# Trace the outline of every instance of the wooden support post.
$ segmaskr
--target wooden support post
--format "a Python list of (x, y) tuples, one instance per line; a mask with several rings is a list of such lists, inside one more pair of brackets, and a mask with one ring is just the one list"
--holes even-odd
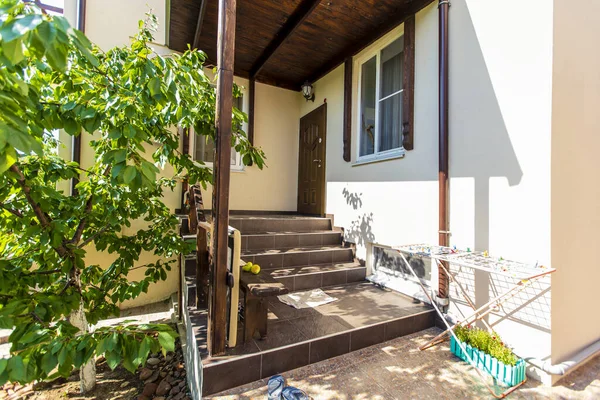
[(352, 125), (352, 87), (353, 65), (353, 57), (348, 57), (345, 62), (344, 67), (344, 112), (343, 135), (343, 157), (344, 161), (349, 162), (351, 161), (351, 141), (352, 131), (351, 133)]
[(236, 10), (236, 0), (219, 0), (217, 57), (218, 63), (216, 118), (216, 134), (215, 157), (213, 166), (214, 172), (213, 201), (213, 219), (212, 254), (211, 299), (209, 311), (209, 350), (211, 355), (219, 355), (225, 353), (227, 318), (227, 294), (228, 288), (226, 282), (227, 275), (229, 198), (231, 144), (233, 89), (234, 52), (235, 42)]

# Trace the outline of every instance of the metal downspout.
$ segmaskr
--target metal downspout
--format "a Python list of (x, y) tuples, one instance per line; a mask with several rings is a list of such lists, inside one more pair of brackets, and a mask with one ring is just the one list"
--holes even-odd
[[(439, 246), (448, 246), (449, 242), (448, 238), (449, 234), (449, 217), (448, 208), (449, 188), (448, 173), (449, 169), (448, 130), (448, 111), (449, 107), (448, 92), (448, 66), (449, 46), (448, 39), (449, 1), (440, 0), (438, 4), (439, 16), (439, 172), (438, 176), (439, 182)], [(438, 298), (443, 299), (447, 299), (449, 294), (448, 287), (448, 279), (440, 268), (438, 272), (439, 287), (438, 285)]]

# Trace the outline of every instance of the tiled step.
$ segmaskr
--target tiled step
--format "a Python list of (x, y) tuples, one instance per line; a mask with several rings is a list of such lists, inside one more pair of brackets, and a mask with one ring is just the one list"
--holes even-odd
[[(252, 340), (245, 343), (238, 339), (238, 347), (228, 350), (224, 356), (210, 357), (206, 354), (204, 335), (197, 335), (199, 348), (203, 355), (203, 395), (207, 396), (225, 390), (318, 362), (429, 328), (435, 325), (435, 311), (428, 306), (417, 304), (410, 298), (388, 290), (383, 290), (368, 283), (345, 285), (325, 289), (326, 293), (339, 300), (316, 308), (296, 310), (276, 300), (269, 301), (268, 334), (264, 340)], [(206, 332), (206, 318), (195, 321), (194, 332)]]
[(332, 229), (331, 220), (326, 218), (287, 216), (231, 216), (228, 224), (237, 229), (243, 234), (287, 232), (299, 232), (326, 231)]
[(307, 290), (364, 281), (366, 276), (366, 267), (362, 266), (357, 262), (351, 262), (349, 263), (340, 263), (304, 266), (270, 269), (263, 270), (263, 273), (268, 273), (275, 279), (286, 286), (289, 291), (296, 291)]
[(242, 253), (241, 257), (244, 261), (258, 264), (263, 268), (271, 268), (289, 267), (318, 264), (326, 264), (352, 262), (354, 258), (352, 249), (341, 246), (323, 246), (321, 247), (314, 247), (283, 249), (262, 250), (254, 251), (248, 250)]
[(306, 246), (316, 246), (339, 245), (342, 243), (342, 236), (341, 232), (333, 231), (327, 231), (299, 232), (258, 233), (242, 235), (242, 250), (254, 250), (280, 248), (290, 248)]

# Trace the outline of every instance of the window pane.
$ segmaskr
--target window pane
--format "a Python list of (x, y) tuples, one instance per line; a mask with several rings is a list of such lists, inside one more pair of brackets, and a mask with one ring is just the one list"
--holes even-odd
[(402, 89), (403, 71), (402, 72), (403, 62), (403, 36), (393, 42), (381, 51), (381, 89), (380, 100)]
[(402, 104), (403, 92), (394, 95), (380, 102), (379, 107), (380, 120), (379, 145), (378, 151), (384, 151), (402, 147)]
[(210, 137), (203, 135), (195, 135), (195, 160), (200, 161), (212, 163), (214, 160), (214, 141)]
[(378, 151), (384, 151), (402, 147), (402, 92), (398, 92), (402, 89), (403, 79), (403, 37), (401, 37), (382, 50), (381, 55), (381, 75), (380, 80), (381, 84), (379, 110), (379, 119), (380, 123), (379, 136), (379, 146)]
[(376, 99), (376, 74), (377, 66), (376, 57), (374, 57), (361, 66), (361, 97), (360, 101), (361, 123), (359, 143), (359, 156), (373, 154), (375, 149), (375, 121)]

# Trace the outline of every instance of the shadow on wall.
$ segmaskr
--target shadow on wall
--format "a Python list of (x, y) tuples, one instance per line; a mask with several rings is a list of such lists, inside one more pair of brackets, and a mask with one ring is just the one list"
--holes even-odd
[(373, 213), (365, 213), (357, 218), (357, 219), (351, 222), (349, 229), (345, 230), (344, 235), (344, 240), (355, 244), (358, 246), (366, 247), (367, 243), (375, 242), (375, 236), (372, 230), (373, 217)]
[(352, 193), (346, 188), (344, 188), (342, 192), (343, 197), (346, 199), (346, 203), (351, 206), (355, 210), (359, 209), (357, 208), (362, 208), (363, 203), (362, 198), (362, 193), (358, 194), (356, 193)]

